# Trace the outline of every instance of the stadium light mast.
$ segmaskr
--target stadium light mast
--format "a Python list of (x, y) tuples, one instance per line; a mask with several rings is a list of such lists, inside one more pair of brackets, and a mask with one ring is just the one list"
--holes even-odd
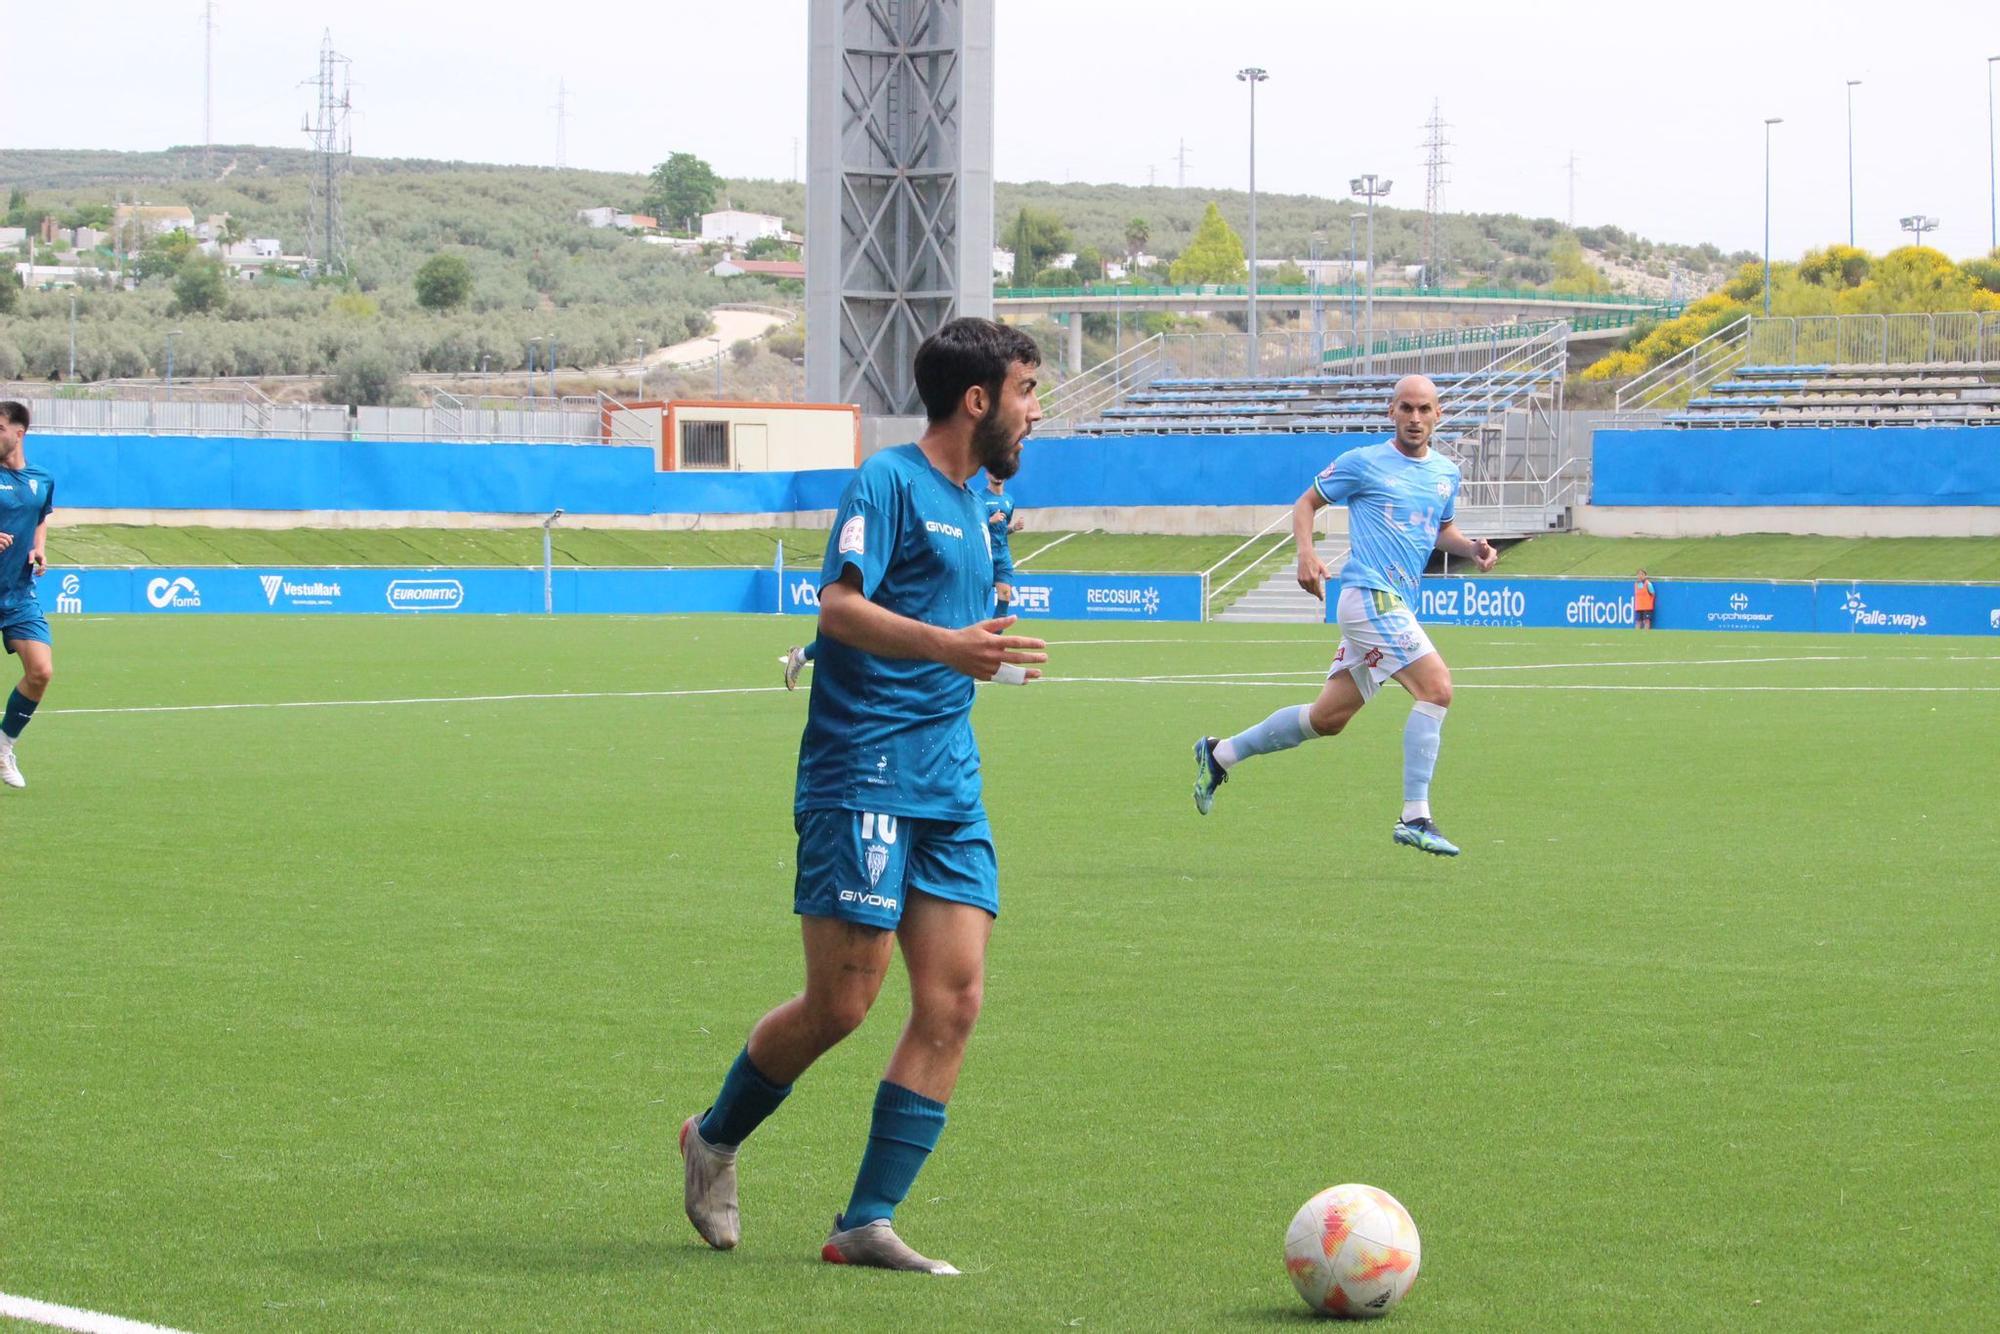
[(167, 332), (165, 336), (166, 362), (165, 374), (168, 397), (170, 401), (174, 396), (174, 339), (185, 331), (179, 329), (174, 329)]
[(1363, 210), (1350, 211), (1350, 235), (1349, 268), (1347, 276), (1349, 295), (1349, 338), (1359, 326), (1358, 295), (1359, 290), (1357, 274), (1353, 273), (1358, 261), (1357, 226), (1359, 221), (1367, 215)]
[(2000, 174), (1996, 174), (1995, 134), (1994, 99), (1994, 67), (2000, 60), (2000, 54), (1987, 57), (1989, 116), (1989, 250), (2000, 250)]
[(1913, 244), (1922, 245), (1925, 233), (1937, 229), (1940, 224), (1938, 217), (1922, 215), (1910, 215), (1899, 219), (1900, 229), (1913, 233), (1915, 240)]
[(1853, 88), (1861, 84), (1862, 80), (1850, 79), (1846, 81), (1847, 103), (1849, 210), (1849, 248), (1855, 247), (1855, 197), (1854, 174)]
[(1247, 67), (1237, 71), (1236, 78), (1249, 84), (1249, 243), (1247, 332), (1249, 336), (1247, 367), (1253, 376), (1258, 370), (1258, 254), (1256, 185), (1255, 176), (1256, 146), (1255, 96), (1257, 84), (1268, 79), (1267, 71), (1258, 67)]
[(1365, 373), (1372, 374), (1374, 362), (1374, 339), (1373, 306), (1375, 286), (1375, 268), (1374, 216), (1376, 199), (1388, 196), (1393, 181), (1371, 174), (1367, 174), (1350, 179), (1350, 193), (1367, 199), (1367, 259), (1369, 270), (1366, 310), (1366, 334)]
[(1764, 120), (1766, 128), (1765, 178), (1763, 314), (1768, 318), (1771, 312), (1771, 272), (1770, 249), (1771, 187), (1771, 127), (1784, 122), (1782, 117), (1771, 117)]

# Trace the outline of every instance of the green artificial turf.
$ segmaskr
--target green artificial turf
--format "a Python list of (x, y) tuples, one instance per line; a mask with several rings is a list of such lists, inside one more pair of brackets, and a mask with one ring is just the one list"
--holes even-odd
[(1990, 640), (1434, 629), (1458, 681), (1433, 802), (1464, 857), (1440, 861), (1393, 845), (1405, 700), (1388, 690), (1340, 736), (1238, 768), (1206, 819), (1191, 809), (1189, 744), (1312, 696), (1331, 650), (1322, 627), (1050, 625), (1052, 680), (982, 692), (975, 712), (1004, 884), (982, 1015), (943, 1141), (897, 1220), (912, 1243), (967, 1270), (950, 1282), (832, 1268), (816, 1256), (864, 1144), (870, 1098), (906, 1004), (898, 972), (863, 1030), (822, 1061), (742, 1153), (744, 1245), (709, 1253), (681, 1218), (676, 1128), (707, 1103), (753, 1020), (800, 985), (790, 796), (806, 697), (778, 689), (776, 656), (805, 626), (766, 618), (56, 618), (57, 683), (18, 751), (30, 788), (1, 792), (0, 1291), (196, 1330), (1299, 1328), (1306, 1315), (1281, 1264), (1284, 1227), (1309, 1194), (1344, 1180), (1381, 1185), (1408, 1205), (1423, 1233), (1423, 1271), (1392, 1329), (1979, 1329), (1990, 1319), (2000, 1138), (1998, 822), (1983, 813), (2000, 775), (2000, 652)]

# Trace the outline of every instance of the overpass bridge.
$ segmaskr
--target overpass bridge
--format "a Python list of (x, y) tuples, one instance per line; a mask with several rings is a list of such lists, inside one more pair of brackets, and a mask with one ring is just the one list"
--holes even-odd
[[(1667, 318), (1680, 312), (1681, 303), (1626, 293), (1583, 294), (1495, 287), (1425, 288), (1377, 286), (1374, 290), (1374, 327), (1378, 335), (1401, 331), (1566, 321), (1573, 341), (1611, 343), (1625, 336), (1641, 318)], [(1058, 318), (1069, 327), (1063, 370), (1072, 375), (1083, 371), (1080, 314), (1110, 315), (1121, 322), (1127, 312), (1169, 311), (1182, 314), (1223, 314), (1245, 310), (1249, 299), (1247, 284), (1166, 285), (1097, 285), (1066, 288), (996, 288), (993, 302), (996, 319)], [(1316, 306), (1330, 340), (1338, 328), (1353, 343), (1368, 299), (1366, 287), (1357, 284), (1260, 286), (1256, 297), (1261, 324), (1268, 328), (1281, 322), (1263, 320), (1265, 314), (1309, 318)]]

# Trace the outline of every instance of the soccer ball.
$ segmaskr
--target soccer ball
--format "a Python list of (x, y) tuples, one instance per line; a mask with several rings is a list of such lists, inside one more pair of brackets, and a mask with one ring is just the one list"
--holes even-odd
[(1296, 1214), (1286, 1235), (1285, 1263), (1299, 1294), (1316, 1311), (1345, 1317), (1368, 1318), (1385, 1314), (1401, 1301), (1415, 1281), (1421, 1261), (1418, 1231), (1408, 1211), (1389, 1193), (1368, 1185), (1344, 1184), (1324, 1190), (1307, 1201)]

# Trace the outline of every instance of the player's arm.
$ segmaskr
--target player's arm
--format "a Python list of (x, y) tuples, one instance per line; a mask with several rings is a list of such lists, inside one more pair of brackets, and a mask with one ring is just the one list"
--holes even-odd
[(1316, 486), (1307, 489), (1294, 504), (1293, 511), (1293, 532), (1298, 553), (1297, 581), (1303, 589), (1323, 601), (1328, 570), (1316, 553), (1314, 529), (1317, 513), (1329, 503)]
[[(821, 588), (818, 624), (819, 632), (877, 657), (934, 661), (982, 681), (991, 680), (1003, 664), (1029, 665), (1046, 662), (1045, 643), (1038, 639), (1000, 633), (1016, 622), (1013, 616), (994, 618), (957, 630), (934, 626), (890, 611), (861, 593), (861, 573), (850, 564), (836, 581)], [(1034, 666), (1026, 666), (1026, 676), (1031, 679), (1041, 674)]]
[(1019, 532), (1023, 530), (1025, 526), (1025, 519), (1017, 512), (1012, 518), (1007, 530), (1009, 534)]
[(1490, 571), (1497, 562), (1499, 553), (1488, 540), (1470, 538), (1460, 530), (1454, 521), (1446, 521), (1439, 529), (1436, 547), (1450, 555), (1475, 561), (1481, 573)]
[(31, 571), (38, 576), (46, 566), (46, 540), (48, 523), (45, 517), (36, 529), (28, 556), (28, 561)]

